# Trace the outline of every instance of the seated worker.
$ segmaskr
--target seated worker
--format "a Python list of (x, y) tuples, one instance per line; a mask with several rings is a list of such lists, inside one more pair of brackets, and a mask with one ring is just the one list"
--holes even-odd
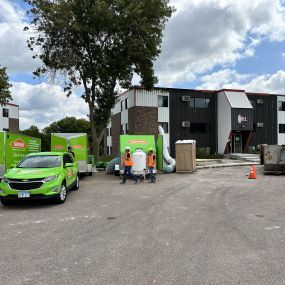
[(137, 177), (133, 175), (131, 171), (132, 169), (133, 163), (132, 156), (130, 152), (130, 147), (128, 146), (127, 145), (125, 149), (124, 162), (124, 166), (123, 181), (119, 184), (123, 184), (126, 183), (127, 176), (128, 176), (135, 180), (135, 184), (137, 184), (139, 180), (138, 179)]
[(70, 146), (69, 145), (67, 149), (68, 151), (73, 157), (74, 159), (75, 157), (75, 155), (73, 151), (72, 152), (72, 147)]
[(155, 172), (156, 164), (156, 156), (153, 151), (153, 148), (150, 148), (148, 153), (147, 154), (147, 164), (149, 171), (151, 180), (150, 183), (154, 183), (156, 182), (156, 178), (154, 172)]

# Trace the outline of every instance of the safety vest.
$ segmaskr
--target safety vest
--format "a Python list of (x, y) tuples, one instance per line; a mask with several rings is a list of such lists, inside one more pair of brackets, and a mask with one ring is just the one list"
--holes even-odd
[(148, 155), (147, 158), (147, 166), (150, 167), (155, 168), (156, 166), (156, 158), (155, 154), (150, 154), (152, 155)]
[(125, 166), (133, 166), (133, 164), (132, 155), (130, 153), (126, 153), (125, 155), (124, 162)]

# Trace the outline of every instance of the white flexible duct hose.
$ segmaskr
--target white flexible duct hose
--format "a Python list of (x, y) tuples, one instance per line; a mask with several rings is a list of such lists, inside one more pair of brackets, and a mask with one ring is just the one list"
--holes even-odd
[(163, 130), (162, 126), (159, 126), (158, 128), (159, 134), (163, 136), (163, 153), (164, 161), (169, 165), (164, 166), (164, 172), (169, 173), (170, 173), (174, 172), (176, 165), (176, 160), (172, 158), (169, 154), (168, 148), (167, 147), (167, 143), (166, 141), (164, 129)]

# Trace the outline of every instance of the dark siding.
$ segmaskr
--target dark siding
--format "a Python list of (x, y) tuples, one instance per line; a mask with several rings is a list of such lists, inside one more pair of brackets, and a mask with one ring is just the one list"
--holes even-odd
[[(245, 109), (235, 108), (231, 110), (232, 116), (231, 114), (232, 123), (232, 130), (235, 131), (252, 131), (253, 129), (253, 110), (251, 109)], [(247, 122), (238, 123), (238, 116), (241, 115), (242, 117), (246, 117), (247, 121)]]
[[(249, 100), (254, 101), (253, 117), (253, 121), (255, 126), (255, 131), (253, 135), (253, 140), (250, 145), (255, 146), (262, 144), (277, 144), (278, 140), (277, 135), (278, 137), (277, 123), (278, 125), (277, 119), (277, 96), (273, 95), (268, 96), (248, 95)], [(263, 123), (265, 127), (261, 128), (256, 126), (257, 123)], [(257, 104), (257, 99), (263, 99), (263, 104)]]
[[(170, 112), (170, 151), (172, 156), (176, 155), (175, 154), (175, 142), (178, 140), (187, 140), (192, 139), (197, 141), (197, 147), (207, 147), (211, 148), (211, 152), (216, 152), (216, 129), (217, 125), (216, 110), (216, 93), (191, 90), (170, 90), (170, 106), (169, 104)], [(206, 109), (196, 109), (190, 108), (190, 102), (182, 102), (182, 96), (189, 96), (193, 98), (210, 98), (211, 100), (210, 106)], [(190, 133), (190, 128), (182, 128), (182, 121), (190, 121), (190, 123), (207, 123), (207, 133)]]

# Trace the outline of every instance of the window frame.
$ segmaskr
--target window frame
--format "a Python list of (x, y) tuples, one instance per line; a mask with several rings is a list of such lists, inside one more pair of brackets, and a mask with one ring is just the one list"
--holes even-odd
[[(159, 108), (168, 108), (169, 106), (169, 97), (166, 95), (158, 95), (158, 102), (157, 104)], [(163, 104), (160, 104), (161, 103)]]
[[(285, 134), (285, 124), (279, 124), (279, 134)], [(283, 128), (282, 132), (281, 130)], [(282, 128), (280, 127), (282, 126)]]
[[(165, 134), (169, 134), (169, 123), (167, 122), (159, 122), (158, 125), (161, 125), (164, 130)], [(167, 126), (167, 132), (165, 127), (165, 126)]]
[(2, 114), (3, 118), (9, 118), (9, 109), (5, 108), (2, 109)]
[[(282, 112), (285, 111), (285, 102), (283, 101), (278, 101), (278, 111)], [(284, 109), (283, 111), (283, 107), (284, 105)]]

